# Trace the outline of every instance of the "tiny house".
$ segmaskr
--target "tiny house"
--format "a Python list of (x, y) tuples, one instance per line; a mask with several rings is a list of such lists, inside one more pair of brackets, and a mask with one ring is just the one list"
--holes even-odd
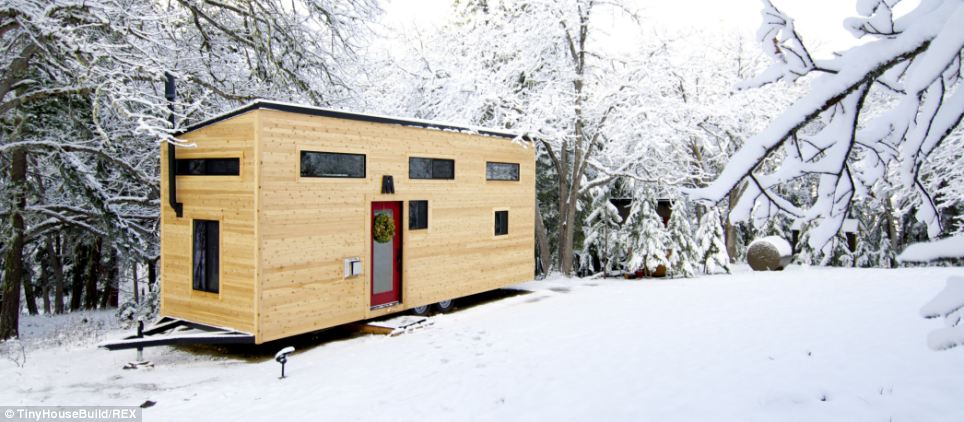
[(165, 319), (228, 330), (256, 344), (429, 305), (448, 305), (450, 300), (528, 280), (533, 277), (535, 190), (534, 148), (517, 134), (264, 101), (258, 101), (190, 127), (180, 137), (194, 146), (173, 149), (161, 148), (161, 314)]

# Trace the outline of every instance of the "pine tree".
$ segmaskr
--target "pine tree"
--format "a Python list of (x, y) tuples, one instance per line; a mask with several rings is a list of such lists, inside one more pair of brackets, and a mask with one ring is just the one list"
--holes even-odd
[(842, 234), (839, 233), (832, 238), (829, 253), (825, 255), (821, 264), (824, 265), (831, 265), (843, 267), (852, 267), (855, 259), (854, 255), (849, 248), (846, 237)]
[(703, 268), (703, 272), (707, 274), (716, 273), (720, 268), (730, 273), (729, 260), (726, 250), (723, 230), (720, 217), (719, 210), (714, 207), (707, 211), (700, 220), (695, 237), (697, 244), (699, 261)]
[(661, 265), (667, 266), (669, 264), (666, 253), (670, 245), (668, 233), (663, 225), (662, 220), (656, 212), (650, 200), (646, 199), (639, 199), (634, 202), (630, 217), (627, 222), (626, 227), (629, 231), (628, 239), (631, 245), (631, 251), (627, 266), (630, 271), (636, 271), (643, 269), (653, 272)]
[(584, 228), (585, 238), (583, 244), (583, 256), (590, 256), (591, 251), (595, 253), (599, 260), (603, 271), (607, 273), (614, 271), (623, 258), (624, 252), (622, 238), (620, 234), (622, 219), (619, 215), (618, 210), (610, 200), (611, 196), (609, 188), (597, 189), (592, 199), (592, 210), (586, 221), (588, 225)]
[(882, 226), (879, 230), (881, 234), (879, 240), (877, 249), (878, 267), (883, 268), (895, 268), (897, 260), (897, 252), (893, 249), (891, 240), (886, 234), (886, 228)]
[(880, 266), (880, 258), (878, 255), (878, 250), (874, 246), (879, 237), (875, 238), (868, 236), (862, 236), (858, 241), (857, 248), (853, 255), (854, 255), (856, 264), (857, 267), (866, 268), (872, 268)]
[(678, 200), (672, 210), (667, 228), (671, 252), (668, 257), (670, 273), (674, 276), (691, 277), (695, 274), (695, 266), (699, 259), (699, 248), (695, 241), (689, 220), (688, 205), (684, 200)]
[(800, 232), (797, 244), (797, 251), (795, 255), (794, 262), (803, 265), (817, 265), (821, 264), (823, 255), (822, 250), (813, 248), (810, 244), (810, 238), (811, 232), (814, 227), (813, 222), (809, 222), (801, 225)]
[(789, 239), (789, 230), (791, 222), (785, 214), (779, 213), (778, 214), (771, 216), (766, 222), (764, 226), (758, 231), (763, 235), (758, 237), (773, 236), (778, 236), (784, 239)]

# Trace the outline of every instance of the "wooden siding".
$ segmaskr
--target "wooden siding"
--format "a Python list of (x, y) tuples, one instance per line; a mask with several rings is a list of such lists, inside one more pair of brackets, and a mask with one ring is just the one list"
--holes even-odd
[[(272, 110), (257, 110), (260, 188), (257, 200), (259, 249), (258, 343), (490, 290), (532, 278), (534, 239), (534, 150), (508, 139), (306, 115)], [(370, 213), (372, 201), (403, 201), (403, 245), (402, 304), (384, 309), (370, 311)], [(300, 150), (366, 154), (365, 179), (299, 178)], [(409, 156), (455, 159), (455, 180), (411, 180), (407, 177)], [(520, 181), (485, 181), (485, 161), (520, 163)], [(428, 230), (408, 230), (408, 204), (409, 200), (429, 200)], [(343, 259), (360, 256), (364, 270), (362, 276), (346, 279), (343, 275)], [(509, 235), (494, 236), (494, 210), (509, 210)], [(396, 194), (380, 195), (382, 175), (393, 175)]]
[[(247, 113), (184, 135), (183, 139), (195, 143), (197, 147), (177, 147), (176, 158), (240, 158), (240, 176), (177, 176), (177, 197), (184, 207), (183, 217), (177, 219), (168, 199), (167, 166), (167, 146), (161, 147), (161, 292), (161, 315), (169, 316), (250, 333), (256, 333), (256, 243), (255, 209), (256, 168), (255, 115)], [(193, 219), (220, 220), (220, 260), (219, 293), (196, 291), (192, 289), (192, 223)]]

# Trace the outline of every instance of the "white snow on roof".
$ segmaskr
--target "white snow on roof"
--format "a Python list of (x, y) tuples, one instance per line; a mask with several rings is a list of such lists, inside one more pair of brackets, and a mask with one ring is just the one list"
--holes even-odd
[(238, 107), (219, 114), (195, 124), (189, 126), (188, 130), (204, 126), (233, 113), (249, 107), (270, 106), (283, 106), (330, 113), (339, 113), (364, 118), (387, 119), (396, 121), (403, 126), (409, 124), (416, 127), (430, 129), (482, 135), (484, 136), (493, 135), (508, 137), (520, 141), (525, 134), (501, 130), (437, 121), (408, 118), (368, 113), (363, 113), (312, 106), (300, 104), (262, 99), (257, 99)]

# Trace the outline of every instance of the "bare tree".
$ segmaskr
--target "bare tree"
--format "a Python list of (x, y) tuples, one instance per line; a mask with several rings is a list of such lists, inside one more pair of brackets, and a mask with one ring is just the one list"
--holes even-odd
[[(792, 19), (764, 0), (764, 21), (758, 33), (761, 44), (774, 63), (769, 68), (740, 87), (747, 88), (782, 81), (792, 82), (804, 77), (813, 78), (810, 91), (792, 104), (763, 130), (752, 137), (736, 153), (719, 177), (708, 187), (689, 191), (693, 198), (719, 202), (744, 180), (747, 186), (730, 218), (744, 219), (756, 212), (778, 210), (805, 221), (822, 218), (809, 241), (815, 248), (825, 247), (838, 231), (854, 199), (893, 176), (915, 197), (916, 217), (927, 224), (930, 237), (941, 233), (940, 214), (922, 176), (922, 169), (934, 150), (956, 129), (964, 112), (964, 93), (960, 89), (960, 57), (964, 43), (959, 30), (964, 21), (964, 7), (957, 1), (925, 1), (901, 18), (893, 17), (894, 0), (859, 1), (858, 10), (863, 17), (847, 19), (846, 25), (855, 36), (875, 39), (824, 61), (813, 59), (803, 40), (794, 27)], [(816, 197), (811, 205), (795, 203), (777, 189), (782, 185), (803, 178), (814, 178)], [(893, 98), (888, 102), (869, 103), (869, 92), (881, 92)], [(767, 160), (780, 161), (773, 171), (764, 164)]]

